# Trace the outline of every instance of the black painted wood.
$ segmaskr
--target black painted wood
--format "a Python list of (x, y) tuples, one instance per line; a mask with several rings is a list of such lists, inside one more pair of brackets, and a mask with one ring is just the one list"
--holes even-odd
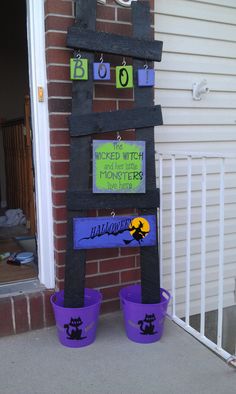
[(163, 43), (161, 41), (157, 41), (140, 38), (129, 37), (118, 35), (111, 33), (99, 32), (81, 28), (81, 26), (73, 26), (68, 29), (67, 44), (68, 47), (82, 49), (104, 53), (108, 53), (125, 56), (146, 60), (161, 61)]
[(157, 106), (143, 107), (136, 108), (128, 110), (124, 110), (108, 112), (94, 113), (87, 114), (83, 115), (71, 115), (69, 119), (70, 131), (71, 136), (79, 136), (92, 134), (99, 133), (104, 133), (112, 131), (118, 131), (136, 128), (142, 128), (157, 125), (161, 125), (163, 124), (161, 108), (158, 104)]
[(76, 210), (81, 209), (87, 210), (88, 209), (110, 209), (135, 208), (139, 209), (144, 208), (155, 208), (159, 207), (159, 189), (148, 191), (144, 194), (92, 194), (90, 190), (84, 191), (74, 190), (69, 190), (67, 193), (68, 209), (76, 211)]
[[(157, 228), (157, 245), (145, 248), (140, 248), (141, 262), (140, 261), (141, 269), (142, 302), (147, 304), (160, 302), (160, 282), (159, 263), (158, 240), (158, 226)], [(136, 138), (137, 140), (141, 139), (146, 141), (147, 153), (146, 152), (147, 162), (147, 168), (146, 185), (147, 189), (154, 189), (156, 186), (155, 161), (154, 131), (153, 127), (148, 127), (144, 129), (136, 129)], [(137, 38), (148, 38), (150, 35), (150, 17), (149, 2), (144, 1), (132, 2), (132, 5), (133, 35)], [(137, 108), (141, 106), (145, 103), (145, 105), (153, 106), (154, 97), (153, 96), (153, 90), (148, 87), (145, 87), (141, 89), (137, 86), (137, 81), (135, 80), (135, 86), (134, 90), (135, 100), (135, 104)], [(135, 79), (137, 75), (137, 70), (143, 67), (143, 62), (139, 60), (135, 59), (133, 63)], [(156, 215), (157, 211), (154, 207), (149, 207), (149, 209), (142, 209), (140, 212), (141, 215), (148, 214)]]
[[(75, 215), (75, 211), (68, 213), (67, 244), (65, 274), (64, 307), (82, 307), (84, 303), (85, 272), (86, 256), (86, 251), (78, 251), (73, 249), (73, 225), (72, 220)], [(89, 182), (91, 147), (91, 136), (86, 136), (79, 139), (72, 139), (70, 146), (70, 159), (69, 182), (69, 189), (80, 188), (88, 190)], [(93, 82), (91, 77), (88, 81), (74, 81), (72, 85), (72, 113), (75, 115), (81, 115), (92, 111), (93, 89)], [(76, 15), (77, 25), (95, 30), (96, 24), (96, 0), (76, 0)], [(90, 76), (92, 72), (92, 63), (94, 59), (93, 53), (80, 53), (89, 60)], [(76, 214), (77, 217), (81, 217), (86, 216), (86, 211), (82, 210), (78, 206)]]

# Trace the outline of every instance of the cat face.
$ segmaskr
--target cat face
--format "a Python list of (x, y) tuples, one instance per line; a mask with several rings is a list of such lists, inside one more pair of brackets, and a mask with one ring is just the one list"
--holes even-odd
[(149, 323), (151, 323), (156, 320), (156, 318), (154, 314), (149, 314), (151, 315), (146, 314), (145, 317), (144, 322)]
[(82, 321), (80, 317), (76, 318), (71, 318), (69, 325), (72, 327), (79, 327), (82, 323)]

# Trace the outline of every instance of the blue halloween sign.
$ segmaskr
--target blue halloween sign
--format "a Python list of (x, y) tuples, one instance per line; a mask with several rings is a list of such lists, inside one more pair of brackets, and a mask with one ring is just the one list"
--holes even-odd
[(142, 216), (130, 216), (102, 217), (74, 218), (73, 222), (74, 228), (74, 249), (87, 249), (102, 248), (125, 247), (139, 247), (155, 245), (157, 237), (156, 232), (156, 219), (155, 215), (146, 215)]
[(154, 86), (155, 82), (155, 73), (154, 69), (145, 68), (143, 69), (139, 69), (138, 72), (138, 86), (145, 86), (147, 87)]
[(110, 80), (110, 63), (105, 63), (101, 62), (99, 63), (93, 63), (93, 70), (94, 80)]

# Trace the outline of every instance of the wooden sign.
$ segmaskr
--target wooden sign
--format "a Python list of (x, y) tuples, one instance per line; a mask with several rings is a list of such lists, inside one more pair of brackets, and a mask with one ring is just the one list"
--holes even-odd
[(145, 193), (146, 188), (145, 185), (145, 158), (145, 141), (123, 141), (95, 140), (93, 143), (93, 193)]
[(146, 69), (139, 69), (138, 72), (138, 86), (147, 86), (151, 87), (154, 86), (155, 82), (155, 73), (154, 69), (144, 68)]
[(74, 230), (74, 249), (88, 249), (101, 248), (124, 247), (138, 247), (156, 245), (157, 232), (156, 231), (156, 219), (155, 215), (147, 215), (138, 217), (130, 216), (104, 217), (74, 218), (73, 222)]
[(71, 80), (88, 80), (88, 59), (75, 58), (71, 58), (70, 61), (70, 76)]
[(116, 87), (119, 88), (132, 88), (133, 86), (133, 66), (129, 66), (123, 65), (124, 66), (120, 66), (116, 67)]
[(110, 80), (110, 63), (105, 63), (101, 62), (99, 63), (93, 63), (93, 70), (94, 80)]

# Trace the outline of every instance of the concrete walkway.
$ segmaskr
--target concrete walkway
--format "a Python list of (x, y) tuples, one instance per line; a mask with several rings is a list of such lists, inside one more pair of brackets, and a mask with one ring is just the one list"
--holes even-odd
[(173, 323), (167, 320), (164, 334), (160, 342), (150, 345), (144, 345), (133, 343), (126, 338), (120, 313), (101, 316), (96, 342), (88, 347), (77, 349), (72, 349), (61, 346), (58, 341), (56, 332), (54, 327), (15, 336), (0, 339), (0, 394), (138, 394), (205, 394), (231, 394), (236, 392), (236, 370), (227, 366), (222, 360)]

